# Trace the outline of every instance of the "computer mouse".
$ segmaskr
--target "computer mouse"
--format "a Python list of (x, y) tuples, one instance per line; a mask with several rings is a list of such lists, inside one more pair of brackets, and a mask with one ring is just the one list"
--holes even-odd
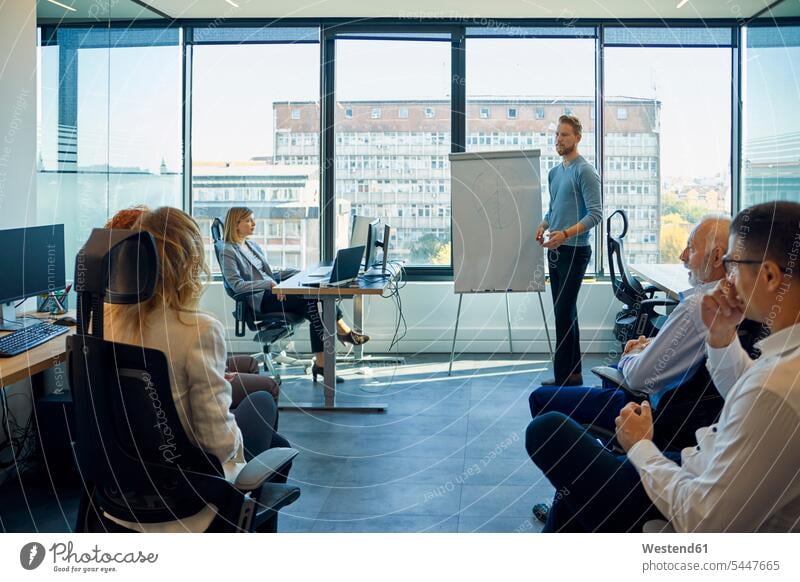
[(77, 321), (74, 317), (68, 316), (63, 317), (59, 318), (52, 322), (54, 325), (65, 326), (76, 326)]

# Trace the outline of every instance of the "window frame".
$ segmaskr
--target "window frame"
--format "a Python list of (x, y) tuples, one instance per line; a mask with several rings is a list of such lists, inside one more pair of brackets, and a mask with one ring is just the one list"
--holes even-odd
[[(376, 18), (355, 20), (346, 18), (301, 18), (281, 20), (253, 19), (229, 21), (206, 19), (183, 20), (109, 21), (100, 25), (111, 29), (128, 27), (168, 29), (177, 28), (182, 31), (183, 67), (183, 198), (185, 211), (192, 213), (191, 168), (191, 81), (194, 31), (199, 28), (268, 28), (315, 27), (320, 30), (317, 39), (300, 39), (291, 41), (297, 43), (311, 42), (320, 44), (320, 105), (322, 109), (318, 157), (321, 169), (320, 224), (320, 256), (330, 258), (333, 252), (332, 214), (325, 210), (334, 206), (332, 182), (326, 183), (325, 168), (332, 164), (333, 138), (327, 143), (324, 127), (326, 92), (332, 96), (335, 78), (332, 39), (344, 32), (352, 35), (401, 34), (410, 41), (417, 35), (425, 41), (430, 33), (449, 33), (452, 50), (451, 132), (452, 152), (464, 151), (466, 139), (465, 77), (464, 42), (468, 34), (470, 38), (536, 38), (543, 34), (559, 38), (587, 38), (573, 32), (580, 27), (593, 30), (596, 43), (595, 100), (596, 152), (598, 171), (603, 181), (604, 154), (602, 140), (604, 126), (603, 53), (605, 46), (605, 31), (610, 28), (659, 28), (664, 29), (725, 28), (730, 30), (732, 56), (731, 61), (731, 212), (739, 210), (742, 193), (742, 127), (743, 113), (741, 109), (743, 32), (746, 27), (774, 27), (800, 25), (799, 17), (759, 18), (757, 14), (750, 17), (701, 20), (648, 19), (628, 20), (606, 19), (574, 19), (566, 23), (561, 19), (495, 19), (487, 21), (465, 18), (439, 19)], [(448, 267), (420, 267), (408, 270), (409, 280), (452, 280), (452, 265)], [(41, 22), (36, 24), (41, 33), (41, 47), (51, 44), (58, 28), (86, 28), (86, 23), (54, 23)], [(600, 279), (604, 276), (605, 222), (595, 228), (595, 272)], [(271, 44), (270, 40), (244, 41), (249, 44)], [(530, 35), (525, 27), (535, 27)], [(204, 42), (201, 44), (231, 44)]]

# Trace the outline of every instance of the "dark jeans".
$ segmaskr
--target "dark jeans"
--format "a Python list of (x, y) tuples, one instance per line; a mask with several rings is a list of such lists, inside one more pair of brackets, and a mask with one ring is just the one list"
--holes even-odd
[[(271, 395), (265, 392), (257, 392), (247, 395), (236, 408), (233, 413), (242, 435), (245, 452), (245, 460), (249, 461), (263, 451), (276, 447), (290, 447), (288, 441), (281, 435), (275, 431), (277, 416), (277, 407)], [(282, 475), (271, 481), (286, 483), (286, 475)]]
[(571, 418), (580, 424), (585, 425), (590, 424), (611, 431), (615, 431), (615, 418), (619, 415), (619, 411), (629, 402), (636, 399), (629, 392), (613, 388), (604, 388), (577, 386), (543, 386), (534, 390), (529, 397), (529, 403), (532, 419), (547, 412), (559, 412)]
[[(622, 408), (630, 401), (640, 402), (644, 399), (625, 390), (612, 388), (543, 386), (533, 391), (529, 398), (530, 411), (533, 418), (549, 412), (557, 412), (565, 415), (582, 425), (592, 425), (613, 432), (615, 428), (615, 420)], [(669, 391), (660, 401), (658, 407), (654, 412), (654, 442), (662, 451), (671, 450), (679, 451), (686, 447), (696, 445), (695, 433), (697, 429), (710, 426), (717, 422), (724, 400), (716, 393), (698, 395), (691, 386), (682, 386)]]
[(560, 383), (567, 379), (568, 375), (581, 373), (581, 358), (577, 306), (578, 293), (591, 256), (591, 247), (563, 245), (547, 252), (552, 295), (553, 296), (557, 343), (554, 358), (554, 370), (555, 380)]
[[(269, 291), (264, 293), (260, 309), (260, 313), (293, 313), (301, 316), (310, 322), (309, 334), (312, 352), (319, 353), (324, 351), (324, 328), (318, 302), (314, 300), (307, 299), (294, 295), (286, 295), (284, 301), (280, 301)], [(342, 319), (342, 311), (337, 307), (336, 321)]]
[[(647, 520), (666, 519), (651, 502), (642, 485), (637, 471), (624, 455), (614, 455), (596, 441), (580, 424), (560, 413), (549, 412), (536, 417), (529, 425), (526, 434), (526, 449), (531, 459), (544, 473), (556, 490), (555, 496), (543, 532), (641, 532), (644, 524)], [(680, 462), (680, 454), (668, 451), (665, 455), (673, 461)]]

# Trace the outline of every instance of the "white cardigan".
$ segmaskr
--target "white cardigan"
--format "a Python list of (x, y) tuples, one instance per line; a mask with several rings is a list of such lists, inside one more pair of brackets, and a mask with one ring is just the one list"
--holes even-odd
[[(104, 330), (106, 339), (114, 342), (138, 345), (162, 351), (168, 360), (171, 377), (173, 397), (181, 423), (190, 440), (199, 447), (217, 457), (222, 465), (226, 478), (232, 482), (245, 465), (242, 435), (230, 410), (232, 399), (232, 387), (224, 377), (226, 354), (223, 325), (210, 315), (194, 312), (180, 312), (161, 308), (151, 313), (141, 334), (124, 330), (114, 320), (110, 310), (106, 309)], [(197, 514), (181, 520), (156, 524), (140, 524), (121, 521), (107, 515), (111, 519), (125, 527), (139, 531), (156, 533), (169, 532), (204, 531), (213, 519), (216, 510), (210, 505)]]

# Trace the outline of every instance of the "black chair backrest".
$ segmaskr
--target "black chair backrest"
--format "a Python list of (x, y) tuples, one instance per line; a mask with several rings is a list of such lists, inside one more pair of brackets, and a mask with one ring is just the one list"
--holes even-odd
[(225, 243), (223, 237), (224, 227), (224, 223), (219, 217), (215, 217), (211, 226), (211, 231), (215, 254), (222, 276), (223, 286), (229, 296), (233, 298), (236, 295), (224, 276), (222, 252)]
[(215, 254), (221, 272), (223, 285), (227, 295), (236, 301), (236, 306), (233, 314), (236, 320), (235, 335), (239, 337), (245, 336), (245, 327), (254, 332), (257, 328), (255, 315), (247, 302), (238, 297), (230, 285), (225, 276), (223, 266), (223, 258), (222, 253), (225, 242), (223, 238), (224, 228), (224, 222), (219, 217), (215, 217), (211, 226), (211, 231)]
[[(614, 294), (619, 301), (631, 308), (642, 302), (646, 297), (643, 287), (630, 273), (627, 267), (624, 250), (624, 239), (628, 230), (628, 219), (624, 210), (618, 209), (608, 217), (606, 225), (608, 257), (609, 263), (609, 273)], [(612, 233), (612, 218), (619, 214), (623, 222), (623, 230), (616, 238)]]
[[(95, 229), (76, 260), (76, 290), (78, 294), (78, 327), (75, 334), (67, 339), (67, 363), (74, 404), (76, 458), (83, 478), (94, 491), (95, 501), (111, 515), (132, 522), (163, 522), (193, 515), (211, 501), (221, 508), (230, 502), (230, 486), (225, 479), (218, 460), (192, 444), (182, 427), (172, 395), (168, 362), (163, 353), (156, 350), (108, 341), (103, 338), (104, 303), (133, 304), (152, 296), (158, 275), (158, 260), (154, 240), (148, 232), (114, 231)], [(86, 333), (90, 321), (93, 333)]]

